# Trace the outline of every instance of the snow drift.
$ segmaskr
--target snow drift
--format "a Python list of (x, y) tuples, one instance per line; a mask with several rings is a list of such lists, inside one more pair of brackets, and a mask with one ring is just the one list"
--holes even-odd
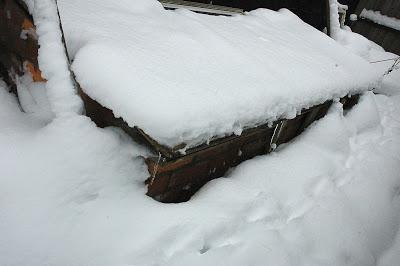
[[(173, 205), (160, 204), (145, 196), (144, 180), (149, 176), (142, 158), (148, 153), (136, 145), (123, 133), (114, 128), (99, 129), (86, 117), (78, 115), (59, 116), (54, 119), (44, 92), (49, 88), (43, 83), (33, 85), (29, 77), (21, 77), (19, 85), (21, 90), (27, 89), (22, 102), (25, 113), (21, 112), (16, 98), (6, 92), (4, 82), (0, 82), (0, 265), (267, 265), (396, 265), (400, 259), (400, 175), (400, 95), (390, 97), (367, 93), (353, 110), (345, 115), (339, 103), (335, 104), (328, 115), (312, 126), (302, 136), (271, 154), (257, 157), (237, 167), (227, 177), (215, 180), (202, 189), (190, 202)], [(293, 99), (282, 91), (282, 104), (308, 93), (300, 85), (321, 83), (322, 77), (312, 75), (315, 60), (306, 53), (292, 53), (291, 44), (314, 55), (312, 42), (302, 45), (303, 39), (294, 31), (290, 31), (294, 40), (302, 40), (297, 43), (285, 43), (285, 35), (264, 40), (272, 43), (280, 41), (292, 62), (272, 60), (264, 80), (273, 80), (273, 73), (282, 79), (267, 87), (273, 100), (280, 95), (276, 84), (288, 83), (293, 86)], [(152, 20), (146, 19), (154, 12), (172, 20), (179, 18), (199, 19), (200, 28), (207, 28), (202, 16), (182, 11), (171, 13), (163, 12), (155, 1), (142, 1), (141, 10), (135, 5), (140, 0), (120, 2), (136, 11), (122, 12), (117, 3), (108, 5), (110, 17), (120, 13), (122, 26), (129, 34), (132, 21), (123, 21), (124, 16), (142, 18), (142, 33), (152, 34), (152, 24), (170, 29), (170, 24), (161, 25), (158, 15)], [(75, 28), (75, 42), (71, 43), (72, 52), (79, 60), (79, 53), (92, 53), (90, 42), (115, 48), (116, 40), (101, 37), (108, 24), (94, 15), (104, 8), (104, 3), (98, 0), (99, 6), (96, 10), (94, 2), (79, 3), (95, 8), (85, 19), (93, 19), (98, 28)], [(126, 65), (107, 64), (101, 54), (97, 54), (101, 66), (95, 66), (89, 78), (96, 74), (97, 68), (122, 68), (137, 64), (148, 74), (154, 71), (141, 56), (135, 64), (127, 59)], [(294, 21), (297, 29), (312, 33), (318, 40), (325, 38), (285, 11), (278, 13), (266, 11), (275, 19)], [(332, 83), (332, 64), (336, 59), (336, 51), (332, 54), (320, 55), (320, 73), (326, 73), (326, 86)], [(398, 71), (384, 78), (381, 92), (400, 93)], [(366, 55), (374, 46), (357, 36), (345, 40), (358, 42), (348, 46), (349, 50), (363, 48)], [(243, 27), (252, 21), (261, 28), (257, 12), (246, 17), (210, 18), (215, 21), (249, 20)], [(246, 102), (252, 112), (261, 106), (260, 102), (272, 100), (261, 95)], [(232, 108), (243, 101), (228, 103), (222, 101), (231, 87), (215, 90), (216, 98)], [(365, 86), (374, 81), (374, 75), (363, 77), (366, 72), (351, 72), (359, 86), (357, 79), (363, 80)], [(145, 36), (133, 35), (144, 53), (152, 50), (143, 44), (150, 40)], [(251, 57), (240, 70), (262, 66), (256, 57)], [(217, 121), (219, 115), (237, 115), (243, 110), (234, 108), (226, 113), (208, 117), (208, 121)], [(125, 81), (137, 80), (121, 76), (122, 82), (108, 89), (123, 92)], [(270, 58), (285, 59), (281, 53), (275, 54), (280, 45), (271, 45)], [(346, 51), (329, 40), (321, 49)], [(306, 80), (296, 75), (305, 59), (310, 65), (304, 68)], [(364, 70), (370, 70), (361, 59), (345, 53)], [(184, 129), (187, 121), (193, 130), (193, 122), (180, 117), (182, 123), (176, 125), (177, 131)], [(145, 88), (128, 85), (127, 90), (145, 94)], [(284, 25), (271, 23), (263, 30), (279, 32), (276, 28)], [(206, 93), (199, 105), (216, 107), (206, 102), (212, 93)], [(206, 71), (214, 81), (212, 73), (204, 62), (197, 71)], [(274, 68), (285, 64), (286, 75)], [(169, 52), (179, 48), (164, 42)], [(139, 106), (141, 102), (133, 97), (128, 99)], [(383, 66), (373, 65), (381, 75)], [(203, 90), (190, 89), (202, 97)], [(217, 74), (223, 72), (211, 62)], [(209, 53), (198, 58), (212, 59)], [(192, 36), (190, 26), (184, 36)], [(154, 95), (159, 100), (167, 92)], [(210, 124), (206, 134), (216, 129)], [(338, 55), (351, 68), (352, 63)], [(240, 80), (239, 76), (228, 76), (235, 81)], [(336, 85), (347, 83), (338, 78)], [(85, 17), (80, 10), (74, 16)], [(232, 85), (232, 92), (242, 95)], [(341, 78), (349, 77), (334, 71)], [(164, 118), (164, 109), (157, 117)], [(256, 36), (255, 31), (248, 31), (249, 35)], [(148, 43), (160, 48), (160, 43)], [(118, 69), (114, 80), (122, 73)], [(198, 47), (208, 44), (203, 40)], [(226, 63), (234, 60), (227, 56)], [(175, 27), (188, 27), (178, 23)], [(72, 88), (67, 83), (63, 89)], [(332, 93), (339, 93), (336, 86)], [(329, 95), (323, 89), (321, 95)], [(250, 105), (259, 106), (253, 110)]]
[(24, 0), (28, 8), (33, 17), (37, 33), (39, 37), (38, 39), (39, 47), (38, 61), (43, 77), (48, 80), (45, 85), (47, 93), (53, 112), (56, 116), (65, 116), (82, 113), (83, 109), (83, 104), (77, 93), (69, 68), (66, 53), (62, 41), (62, 34), (60, 27), (56, 4), (53, 0), (43, 0), (39, 1), (31, 0)]

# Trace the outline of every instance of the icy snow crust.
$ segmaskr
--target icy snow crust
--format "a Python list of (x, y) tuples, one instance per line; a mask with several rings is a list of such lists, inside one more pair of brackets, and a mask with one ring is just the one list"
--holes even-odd
[(233, 133), (240, 134), (243, 128), (250, 127), (283, 117), (292, 118), (302, 109), (338, 97), (372, 88), (378, 80), (378, 73), (363, 60), (338, 44), (327, 36), (304, 23), (288, 10), (274, 11), (258, 10), (242, 15), (231, 17), (201, 15), (184, 10), (166, 11), (155, 0), (127, 1), (95, 0), (80, 1), (76, 0), (60, 0), (59, 3), (69, 51), (74, 58), (73, 69), (84, 91), (92, 98), (112, 110), (117, 117), (122, 117), (131, 126), (138, 126), (162, 144), (173, 146), (183, 142), (193, 146), (216, 136), (222, 136)]

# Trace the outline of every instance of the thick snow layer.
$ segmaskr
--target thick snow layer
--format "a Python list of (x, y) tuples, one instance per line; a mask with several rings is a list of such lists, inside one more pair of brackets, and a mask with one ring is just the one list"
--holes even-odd
[[(357, 33), (352, 32), (350, 28), (346, 27), (344, 29), (336, 28), (335, 33), (335, 40), (355, 54), (359, 55), (369, 62), (378, 72), (380, 72), (382, 77), (381, 84), (374, 89), (374, 91), (388, 95), (400, 94), (400, 67), (393, 67), (399, 59), (399, 55), (387, 52), (380, 46)], [(392, 68), (394, 70), (387, 75), (388, 70)]]
[(161, 143), (171, 146), (184, 142), (192, 146), (207, 140), (214, 136), (221, 136), (232, 133), (240, 134), (242, 129), (282, 117), (292, 118), (303, 108), (318, 104), (330, 99), (373, 88), (380, 76), (367, 62), (348, 51), (327, 36), (306, 24), (288, 10), (274, 11), (258, 10), (242, 15), (230, 17), (201, 15), (184, 10), (165, 11), (156, 0), (124, 1), (98, 0), (58, 0), (69, 51), (74, 59), (73, 69), (80, 84), (88, 95), (113, 111), (115, 115), (124, 118), (130, 126), (138, 126)]
[(380, 11), (368, 10), (364, 8), (361, 13), (360, 17), (368, 19), (378, 24), (394, 29), (400, 31), (400, 19), (399, 19), (381, 14)]
[[(357, 33), (351, 32), (351, 30), (345, 29), (339, 29), (336, 33), (335, 38), (338, 42), (347, 48), (354, 53), (364, 58), (369, 62), (378, 61), (378, 59), (385, 59), (394, 58), (397, 56), (393, 54), (386, 53), (382, 47), (375, 43), (369, 40), (363, 36)], [(385, 66), (386, 68), (386, 63)]]
[(54, 0), (24, 0), (32, 14), (38, 35), (39, 49), (38, 61), (43, 77), (47, 79), (46, 85), (49, 101), (55, 116), (68, 115), (82, 112), (83, 108), (82, 102), (78, 95), (74, 86), (68, 66), (68, 62), (62, 41), (62, 35), (59, 26), (59, 21), (56, 6)]
[(344, 116), (340, 105), (336, 104), (325, 118), (317, 122), (301, 136), (288, 145), (279, 147), (276, 152), (245, 162), (231, 172), (227, 177), (210, 182), (188, 203), (169, 205), (158, 203), (144, 195), (146, 189), (143, 183), (148, 174), (142, 158), (147, 152), (132, 143), (128, 137), (116, 129), (98, 129), (88, 118), (81, 116), (58, 117), (48, 124), (33, 113), (21, 113), (15, 98), (3, 89), (4, 84), (0, 82), (0, 265), (363, 265), (396, 265), (400, 256), (399, 226), (400, 222), (400, 97), (368, 94), (362, 97), (360, 104)]

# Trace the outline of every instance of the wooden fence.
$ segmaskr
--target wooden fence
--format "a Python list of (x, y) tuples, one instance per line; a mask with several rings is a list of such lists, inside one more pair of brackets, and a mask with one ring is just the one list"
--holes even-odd
[[(380, 45), (387, 51), (395, 53), (400, 55), (400, 31), (375, 23), (372, 21), (367, 19), (359, 18), (357, 21), (352, 23), (351, 27), (353, 31), (359, 33), (363, 35), (369, 39)], [(371, 10), (376, 11), (380, 11), (382, 15), (385, 15), (389, 17), (400, 19), (400, 0), (360, 0), (355, 12), (359, 16), (363, 9)]]

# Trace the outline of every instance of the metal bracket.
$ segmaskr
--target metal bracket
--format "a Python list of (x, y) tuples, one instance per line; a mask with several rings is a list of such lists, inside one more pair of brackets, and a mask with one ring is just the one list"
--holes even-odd
[(287, 120), (281, 120), (276, 126), (274, 130), (274, 132), (270, 142), (270, 147), (269, 152), (270, 152), (274, 151), (277, 147), (278, 143), (279, 140), (281, 135), (282, 135), (283, 129), (286, 125), (287, 124)]

